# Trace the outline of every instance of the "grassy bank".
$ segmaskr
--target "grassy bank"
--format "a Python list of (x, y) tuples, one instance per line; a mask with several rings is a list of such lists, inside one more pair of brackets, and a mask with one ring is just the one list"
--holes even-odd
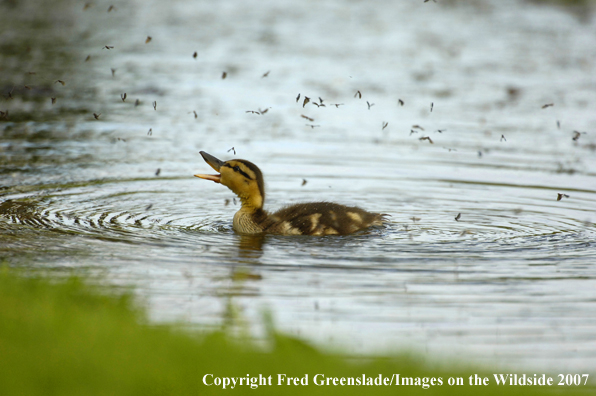
[[(468, 386), (468, 378), (473, 371), (452, 372), (429, 367), (411, 357), (377, 358), (358, 364), (339, 357), (326, 355), (295, 339), (277, 334), (271, 334), (271, 350), (265, 353), (246, 340), (232, 340), (221, 331), (198, 335), (182, 331), (172, 326), (148, 326), (145, 313), (134, 305), (130, 295), (89, 285), (79, 278), (51, 279), (2, 267), (0, 271), (0, 395), (190, 395), (229, 392), (283, 394), (310, 392), (352, 394), (479, 394), (544, 394), (548, 388), (532, 386)], [(443, 385), (430, 386), (428, 390), (421, 386), (317, 386), (313, 384), (314, 374), (323, 374), (327, 377), (372, 377), (376, 380), (380, 374), (389, 377), (396, 373), (403, 377), (442, 377)], [(215, 382), (217, 377), (272, 376), (272, 385), (262, 385), (255, 389), (245, 385), (223, 390), (221, 385), (205, 386), (202, 381), (205, 374), (214, 374), (206, 382)], [(286, 374), (292, 377), (309, 375), (309, 386), (277, 385), (277, 374)], [(448, 377), (463, 377), (465, 386), (448, 386)], [(564, 389), (566, 395), (576, 390), (586, 394), (595, 389), (581, 386)], [(490, 380), (494, 383), (492, 373), (486, 373)], [(562, 391), (559, 386), (549, 388)]]

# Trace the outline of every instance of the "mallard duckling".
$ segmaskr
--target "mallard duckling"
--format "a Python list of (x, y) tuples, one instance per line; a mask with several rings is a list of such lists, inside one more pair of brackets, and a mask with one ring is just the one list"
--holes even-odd
[(240, 198), (241, 208), (235, 215), (233, 221), (233, 228), (236, 232), (244, 234), (258, 234), (265, 233), (287, 235), (343, 235), (352, 233), (374, 225), (381, 225), (384, 219), (384, 215), (365, 211), (361, 209), (328, 202), (301, 203), (285, 207), (275, 213), (269, 214), (263, 209), (265, 198), (265, 187), (262, 173), (258, 167), (249, 161), (238, 159), (234, 159), (224, 162), (201, 150), (201, 155), (208, 164), (220, 174), (213, 175), (199, 174), (193, 176), (223, 184), (230, 189)]

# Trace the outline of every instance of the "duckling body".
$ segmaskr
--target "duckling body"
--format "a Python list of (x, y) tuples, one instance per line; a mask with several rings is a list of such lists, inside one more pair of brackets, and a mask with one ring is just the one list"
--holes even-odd
[(351, 207), (329, 202), (315, 202), (313, 203), (301, 203), (285, 207), (274, 213), (270, 214), (264, 211), (249, 212), (241, 210), (235, 214), (233, 225), (234, 230), (241, 233), (266, 233), (286, 235), (342, 235), (349, 234), (373, 225), (381, 225), (380, 215), (367, 212), (357, 207)]
[(357, 207), (351, 207), (329, 202), (301, 203), (285, 207), (274, 213), (270, 214), (263, 209), (265, 195), (263, 177), (259, 168), (249, 161), (237, 159), (224, 162), (201, 150), (201, 155), (210, 166), (220, 173), (219, 175), (194, 175), (197, 177), (223, 184), (229, 188), (240, 198), (241, 208), (235, 215), (233, 221), (233, 228), (236, 232), (244, 234), (259, 234), (264, 233), (286, 235), (346, 235), (376, 225), (381, 225), (384, 219), (384, 215), (376, 213), (371, 213)]

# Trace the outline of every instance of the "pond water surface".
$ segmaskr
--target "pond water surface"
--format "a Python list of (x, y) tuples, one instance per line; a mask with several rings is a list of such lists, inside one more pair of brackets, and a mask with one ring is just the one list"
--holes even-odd
[[(258, 334), (264, 309), (271, 311), (278, 329), (319, 344), (336, 345), (356, 354), (409, 348), (434, 358), (466, 357), (495, 366), (545, 369), (556, 373), (596, 367), (596, 23), (590, 13), (579, 16), (568, 9), (513, 1), (446, 2), (398, 1), (131, 1), (107, 12), (110, 2), (98, 1), (85, 11), (81, 4), (65, 0), (51, 7), (5, 2), (0, 33), (3, 72), (0, 126), (0, 254), (9, 263), (52, 268), (72, 267), (104, 273), (110, 283), (129, 285), (147, 302), (154, 322), (176, 320), (192, 326), (215, 326), (226, 320), (231, 303)], [(360, 234), (337, 237), (242, 237), (231, 231), (232, 217), (238, 207), (230, 190), (191, 175), (212, 172), (199, 155), (201, 149), (222, 159), (244, 158), (260, 166), (267, 182), (267, 207), (275, 209), (292, 202), (329, 200), (391, 215), (387, 225)]]

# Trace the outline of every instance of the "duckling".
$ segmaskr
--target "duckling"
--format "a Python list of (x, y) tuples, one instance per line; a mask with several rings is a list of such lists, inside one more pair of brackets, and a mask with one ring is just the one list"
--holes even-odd
[(234, 159), (225, 162), (201, 150), (200, 153), (206, 162), (219, 173), (215, 175), (199, 174), (193, 176), (223, 184), (235, 193), (241, 201), (241, 209), (234, 215), (233, 228), (236, 232), (243, 234), (260, 234), (264, 233), (284, 235), (346, 235), (376, 225), (382, 225), (385, 214), (371, 213), (357, 207), (351, 207), (329, 202), (301, 203), (285, 207), (274, 213), (268, 213), (263, 209), (265, 198), (265, 187), (262, 173), (256, 165), (246, 160)]

